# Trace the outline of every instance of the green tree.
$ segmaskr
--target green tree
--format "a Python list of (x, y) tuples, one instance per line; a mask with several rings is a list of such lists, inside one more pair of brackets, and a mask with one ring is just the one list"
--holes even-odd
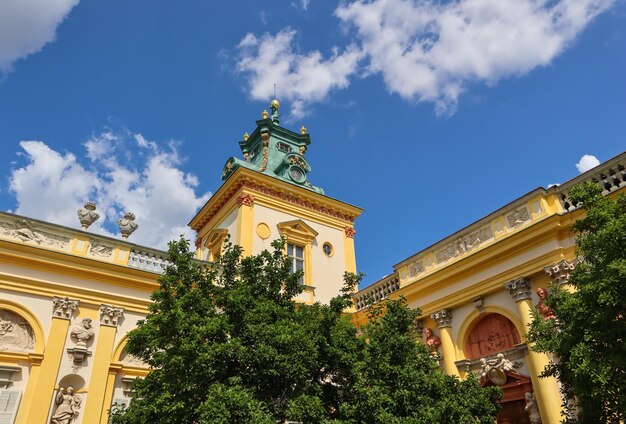
[(347, 273), (342, 293), (327, 305), (302, 305), (291, 300), (303, 290), (299, 274), (293, 274), (279, 241), (273, 245), (275, 251), (243, 258), (239, 246), (227, 245), (217, 264), (203, 267), (194, 261), (187, 242), (182, 240), (170, 244), (169, 256), (172, 264), (161, 278), (159, 289), (153, 294), (149, 314), (129, 336), (127, 351), (148, 363), (153, 369), (146, 378), (134, 383), (135, 396), (128, 409), (111, 413), (113, 424), (164, 423), (274, 423), (288, 420), (306, 423), (418, 422), (493, 422), (496, 409), (492, 391), (480, 389), (474, 377), (463, 382), (444, 375), (422, 345), (417, 343), (410, 332), (416, 313), (401, 302), (392, 301), (372, 309), (372, 321), (361, 336), (344, 311), (351, 303), (350, 291), (361, 277)]
[(565, 411), (570, 417), (566, 422), (601, 423), (623, 423), (626, 418), (626, 196), (620, 194), (613, 198), (603, 196), (599, 187), (591, 182), (571, 189), (569, 195), (572, 201), (585, 211), (585, 216), (574, 224), (573, 229), (577, 234), (576, 242), (579, 255), (583, 258), (577, 265), (570, 277), (569, 283), (574, 290), (553, 286), (546, 303), (554, 312), (558, 319), (544, 321), (540, 316), (536, 315), (529, 332), (529, 339), (535, 343), (535, 351), (551, 353), (556, 359), (548, 365), (542, 375), (556, 377), (561, 381), (565, 397), (577, 400), (578, 418), (570, 411)]

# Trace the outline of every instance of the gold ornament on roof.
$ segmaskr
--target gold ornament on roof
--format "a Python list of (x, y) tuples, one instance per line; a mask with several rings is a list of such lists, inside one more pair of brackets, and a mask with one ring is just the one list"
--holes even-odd
[(269, 118), (269, 114), (267, 110), (264, 110), (262, 113), (262, 117), (263, 119), (267, 119)]
[(270, 109), (274, 109), (274, 107), (277, 111), (280, 107), (280, 103), (278, 99), (274, 98), (270, 103)]
[(300, 129), (300, 133), (303, 135), (307, 133), (307, 129), (306, 129), (303, 124)]
[(249, 136), (249, 135), (246, 131), (243, 136), (243, 140), (246, 141), (248, 140)]

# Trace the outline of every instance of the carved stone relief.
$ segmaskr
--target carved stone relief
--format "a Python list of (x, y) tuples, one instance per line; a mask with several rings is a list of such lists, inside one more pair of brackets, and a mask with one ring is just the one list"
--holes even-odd
[(526, 401), (525, 410), (528, 415), (529, 420), (531, 424), (541, 424), (541, 418), (536, 399), (535, 398), (534, 393), (530, 392), (525, 392), (525, 403)]
[(454, 242), (447, 245), (435, 253), (435, 256), (437, 263), (441, 263), (457, 257), (473, 250), (485, 241), (493, 238), (493, 232), (490, 226), (486, 226), (478, 230), (463, 236), (458, 237)]
[(73, 311), (77, 309), (79, 302), (78, 300), (73, 300), (66, 297), (64, 298), (59, 297), (55, 296), (52, 300), (53, 304), (53, 316), (59, 318), (70, 319), (72, 315)]
[(521, 278), (508, 282), (504, 284), (504, 288), (508, 290), (513, 299), (517, 302), (527, 299), (531, 299), (531, 284), (529, 280), (525, 278)]
[(99, 241), (95, 239), (90, 239), (89, 253), (95, 256), (102, 257), (109, 257), (112, 255), (114, 248), (113, 246), (106, 245)]
[(73, 371), (76, 373), (81, 366), (83, 366), (84, 360), (93, 354), (87, 349), (87, 343), (91, 341), (94, 337), (95, 333), (93, 329), (92, 320), (91, 318), (82, 318), (80, 325), (73, 327), (70, 333), (70, 338), (76, 345), (72, 348), (68, 348), (67, 350), (73, 361)]
[(409, 275), (410, 277), (414, 277), (425, 272), (425, 268), (424, 267), (423, 262), (419, 261), (409, 265)]
[(544, 268), (544, 270), (551, 278), (553, 283), (558, 284), (563, 284), (568, 282), (571, 273), (579, 261), (579, 259), (575, 259), (573, 260), (563, 260), (550, 266)]
[(14, 238), (15, 238), (25, 243), (34, 243), (38, 245), (58, 247), (59, 248), (65, 248), (68, 246), (70, 239), (66, 237), (43, 231), (36, 228), (33, 222), (25, 219), (21, 219), (13, 223), (4, 221), (0, 221), (0, 234)]
[(0, 310), (0, 351), (12, 351), (23, 352), (32, 351), (34, 348), (34, 342), (35, 340), (33, 331), (29, 324), (23, 318), (16, 314), (7, 310)]
[(431, 314), (430, 317), (436, 321), (439, 328), (451, 327), (452, 319), (452, 314), (450, 310), (448, 309), (443, 309), (439, 311)]
[(524, 206), (513, 211), (511, 214), (507, 215), (507, 220), (509, 228), (515, 228), (523, 224), (531, 219), (530, 214), (526, 206)]
[(523, 364), (520, 362), (513, 362), (506, 358), (503, 353), (498, 353), (495, 357), (488, 359), (484, 357), (480, 359), (481, 368), (479, 373), (481, 378), (490, 380), (497, 385), (502, 385), (506, 383), (507, 378), (505, 372), (513, 370), (515, 368), (520, 368)]
[(103, 325), (113, 326), (117, 326), (118, 320), (124, 316), (124, 309), (102, 304), (100, 308), (100, 324)]
[(136, 366), (138, 367), (149, 368), (149, 365), (147, 364), (141, 359), (131, 354), (130, 354), (124, 349), (120, 357), (120, 362), (130, 365)]
[(51, 418), (50, 424), (71, 424), (78, 416), (82, 401), (81, 397), (74, 394), (74, 389), (71, 385), (66, 388), (60, 387), (54, 402), (57, 404), (57, 408)]

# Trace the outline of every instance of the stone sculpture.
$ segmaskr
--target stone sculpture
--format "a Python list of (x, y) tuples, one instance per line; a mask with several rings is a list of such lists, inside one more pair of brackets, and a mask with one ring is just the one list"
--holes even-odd
[(93, 202), (86, 202), (82, 208), (77, 210), (77, 214), (83, 230), (87, 230), (89, 226), (99, 219), (99, 213), (95, 212), (96, 208), (96, 204)]
[(490, 359), (482, 358), (480, 360), (481, 366), (480, 377), (483, 379), (488, 379), (497, 385), (501, 385), (505, 384), (507, 379), (506, 375), (506, 371), (510, 371), (521, 366), (521, 363), (515, 363), (507, 359), (502, 353), (498, 353), (495, 357)]
[(33, 350), (34, 346), (34, 335), (32, 329), (28, 323), (18, 315), (6, 310), (0, 310), (0, 351), (19, 351), (21, 352)]
[(123, 218), (118, 219), (118, 227), (121, 233), (122, 239), (126, 239), (139, 227), (137, 223), (134, 222), (135, 218), (134, 214), (130, 212), (126, 212)]
[(51, 424), (69, 424), (77, 417), (79, 413), (78, 411), (81, 405), (82, 400), (81, 400), (80, 396), (74, 394), (74, 388), (69, 385), (66, 389), (60, 388), (55, 400), (56, 404), (58, 405), (56, 410), (51, 418)]
[(548, 296), (548, 291), (543, 288), (539, 288), (535, 291), (540, 300), (537, 305), (537, 309), (539, 313), (543, 318), (545, 320), (552, 319), (556, 319), (556, 315), (554, 314), (553, 310), (544, 303)]
[(72, 339), (78, 347), (86, 347), (88, 342), (94, 337), (94, 331), (92, 327), (92, 318), (83, 318), (81, 324), (81, 325), (74, 327), (71, 331), (70, 335)]
[(538, 407), (534, 394), (535, 393), (527, 392), (525, 394), (525, 402), (526, 400), (525, 411), (527, 412), (529, 420), (531, 424), (541, 424), (541, 417), (539, 412)]
[(427, 328), (424, 330), (425, 338), (425, 343), (428, 350), (432, 356), (438, 356), (438, 349), (441, 344), (441, 340), (438, 336), (434, 335), (432, 328)]

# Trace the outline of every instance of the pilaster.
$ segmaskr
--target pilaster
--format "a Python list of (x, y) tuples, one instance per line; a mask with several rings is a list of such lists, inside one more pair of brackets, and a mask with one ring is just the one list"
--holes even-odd
[(242, 193), (237, 197), (238, 213), (237, 217), (238, 225), (238, 237), (237, 244), (241, 246), (243, 251), (243, 256), (249, 256), (253, 254), (253, 229), (254, 213), (253, 209), (254, 205), (254, 196), (247, 193)]
[(449, 309), (443, 309), (430, 315), (437, 323), (439, 329), (443, 358), (444, 369), (447, 375), (452, 375), (459, 376), (458, 370), (455, 363), (456, 359), (456, 351), (451, 333), (452, 314)]

